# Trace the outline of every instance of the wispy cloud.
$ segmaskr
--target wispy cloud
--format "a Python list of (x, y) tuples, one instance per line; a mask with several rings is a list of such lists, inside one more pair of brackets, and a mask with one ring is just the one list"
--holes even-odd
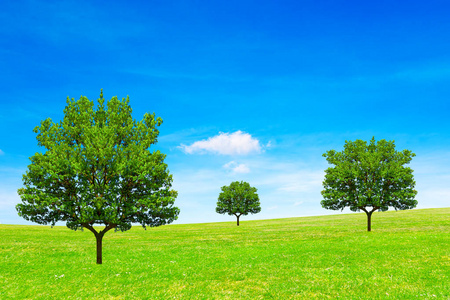
[[(37, 14), (36, 18), (21, 18), (21, 22), (10, 22), (12, 29), (18, 32), (28, 32), (31, 24), (33, 24), (33, 33), (44, 41), (49, 41), (60, 44), (65, 43), (71, 43), (77, 39), (81, 39), (95, 42), (94, 37), (101, 32), (104, 44), (110, 41), (116, 41), (128, 34), (134, 36), (141, 33), (144, 28), (139, 22), (134, 23), (120, 21), (111, 22), (106, 26), (101, 26), (108, 18), (108, 13), (103, 9), (99, 9), (90, 2), (81, 3), (77, 1), (52, 2), (44, 1), (37, 3), (30, 1), (25, 5), (20, 6), (22, 15)], [(7, 21), (14, 19), (15, 14), (3, 13), (0, 16)], [(91, 20), (88, 22), (79, 22), (79, 18), (85, 18)]]
[(439, 80), (447, 80), (450, 75), (450, 67), (448, 64), (444, 64), (441, 62), (431, 64), (412, 68), (403, 70), (396, 73), (391, 76), (392, 78), (396, 79), (422, 82), (426, 81)]
[(0, 155), (4, 155), (5, 154), (0, 148)]
[(235, 173), (249, 173), (250, 171), (249, 167), (247, 165), (243, 164), (239, 164), (234, 161), (231, 161), (223, 166), (225, 169), (233, 171)]
[(251, 153), (261, 153), (261, 146), (259, 140), (246, 133), (239, 130), (233, 133), (224, 133), (222, 132), (217, 135), (206, 140), (197, 141), (188, 146), (183, 144), (179, 146), (184, 152), (189, 154), (200, 153), (207, 153), (207, 152), (224, 155), (247, 155)]

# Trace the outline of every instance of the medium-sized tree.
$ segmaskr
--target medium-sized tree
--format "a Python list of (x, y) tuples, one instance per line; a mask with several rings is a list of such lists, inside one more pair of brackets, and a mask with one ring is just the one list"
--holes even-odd
[[(102, 92), (95, 110), (94, 102), (82, 96), (78, 101), (67, 99), (67, 106), (64, 110), (64, 120), (55, 124), (49, 117), (33, 130), (37, 135), (38, 145), (45, 147), (45, 153), (37, 153), (30, 158), (31, 162), (23, 178), (24, 187), (17, 190), (22, 202), (16, 206), (19, 215), (27, 220), (42, 224), (54, 225), (59, 221), (65, 221), (68, 228), (75, 230), (86, 228), (95, 234), (97, 245), (97, 264), (102, 264), (102, 240), (105, 233), (112, 229), (123, 231), (129, 230), (133, 223), (140, 223), (144, 228), (163, 225), (177, 219), (179, 209), (173, 206), (178, 192), (171, 189), (172, 177), (164, 161), (165, 155), (158, 151), (150, 151), (150, 147), (157, 142), (159, 132), (157, 128), (162, 124), (162, 119), (146, 113), (142, 121), (133, 120), (128, 97), (121, 101), (114, 97), (105, 104)], [(102, 223), (104, 227), (101, 231), (93, 225)]]
[(389, 207), (393, 207), (397, 210), (403, 210), (415, 208), (418, 202), (414, 199), (417, 193), (414, 189), (415, 185), (412, 168), (403, 165), (409, 164), (415, 154), (408, 150), (396, 151), (394, 141), (387, 141), (383, 139), (376, 142), (374, 136), (368, 145), (364, 140), (346, 141), (342, 152), (330, 150), (323, 154), (327, 161), (334, 166), (325, 170), (326, 175), (323, 183), (324, 189), (321, 193), (324, 199), (320, 202), (323, 208), (337, 210), (349, 207), (351, 211), (364, 211), (367, 216), (367, 229), (371, 232), (371, 217), (374, 210), (387, 211)]
[(235, 215), (237, 219), (237, 226), (239, 226), (239, 219), (241, 215), (255, 214), (261, 211), (260, 203), (256, 188), (251, 187), (249, 183), (241, 181), (242, 182), (235, 181), (228, 186), (224, 186), (220, 189), (223, 191), (219, 194), (216, 210), (217, 213), (222, 214)]

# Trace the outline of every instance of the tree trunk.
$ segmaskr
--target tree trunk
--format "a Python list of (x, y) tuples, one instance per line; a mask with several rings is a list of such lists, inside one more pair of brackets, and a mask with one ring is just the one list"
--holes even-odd
[(97, 250), (97, 264), (102, 264), (102, 242), (103, 234), (99, 233), (100, 234), (96, 234)]
[(116, 227), (118, 225), (116, 224), (107, 224), (103, 231), (97, 232), (91, 224), (87, 223), (83, 223), (82, 226), (93, 232), (96, 238), (97, 259), (97, 264), (102, 264), (102, 239), (105, 233), (110, 230)]
[(360, 207), (358, 208), (362, 210), (366, 213), (367, 217), (367, 222), (368, 230), (366, 231), (370, 232), (371, 230), (371, 219), (372, 213), (376, 210), (380, 208), (378, 207), (372, 207), (372, 209), (373, 210), (369, 211), (364, 207)]
[(240, 215), (235, 217), (237, 217), (237, 226), (239, 226), (239, 219)]
[(369, 212), (366, 212), (367, 216), (367, 225), (368, 227), (367, 231), (370, 232), (371, 230), (371, 215), (372, 217), (373, 210)]

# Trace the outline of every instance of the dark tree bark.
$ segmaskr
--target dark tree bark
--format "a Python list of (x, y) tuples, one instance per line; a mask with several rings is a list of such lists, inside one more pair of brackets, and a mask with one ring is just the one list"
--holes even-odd
[(375, 207), (370, 211), (369, 211), (364, 208), (360, 208), (366, 213), (367, 217), (367, 229), (368, 227), (367, 231), (370, 232), (371, 230), (371, 217), (373, 213), (376, 209), (377, 209), (379, 208)]
[(97, 264), (102, 264), (102, 241), (103, 235), (99, 234), (96, 235), (97, 249)]
[(368, 230), (370, 233), (371, 229), (371, 219), (372, 211), (368, 213), (367, 212), (367, 216), (368, 220), (367, 218), (368, 222), (367, 220), (368, 224), (367, 222), (368, 226)]
[(237, 219), (237, 226), (239, 226), (239, 219), (241, 215), (236, 215)]
[(92, 225), (88, 224), (83, 224), (83, 226), (92, 232), (93, 232), (96, 238), (97, 261), (97, 264), (102, 264), (102, 240), (105, 233), (111, 229), (115, 228), (118, 225), (114, 224), (108, 224), (104, 229), (99, 232), (94, 229)]

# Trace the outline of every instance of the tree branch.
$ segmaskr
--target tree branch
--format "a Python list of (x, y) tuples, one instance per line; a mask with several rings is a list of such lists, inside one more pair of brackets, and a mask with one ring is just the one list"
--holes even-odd
[(100, 234), (104, 235), (105, 233), (114, 228), (117, 227), (117, 224), (108, 223), (102, 231), (100, 231)]
[(95, 237), (96, 235), (97, 237), (98, 233), (93, 227), (93, 226), (88, 223), (82, 223), (81, 225), (89, 230), (94, 233)]

